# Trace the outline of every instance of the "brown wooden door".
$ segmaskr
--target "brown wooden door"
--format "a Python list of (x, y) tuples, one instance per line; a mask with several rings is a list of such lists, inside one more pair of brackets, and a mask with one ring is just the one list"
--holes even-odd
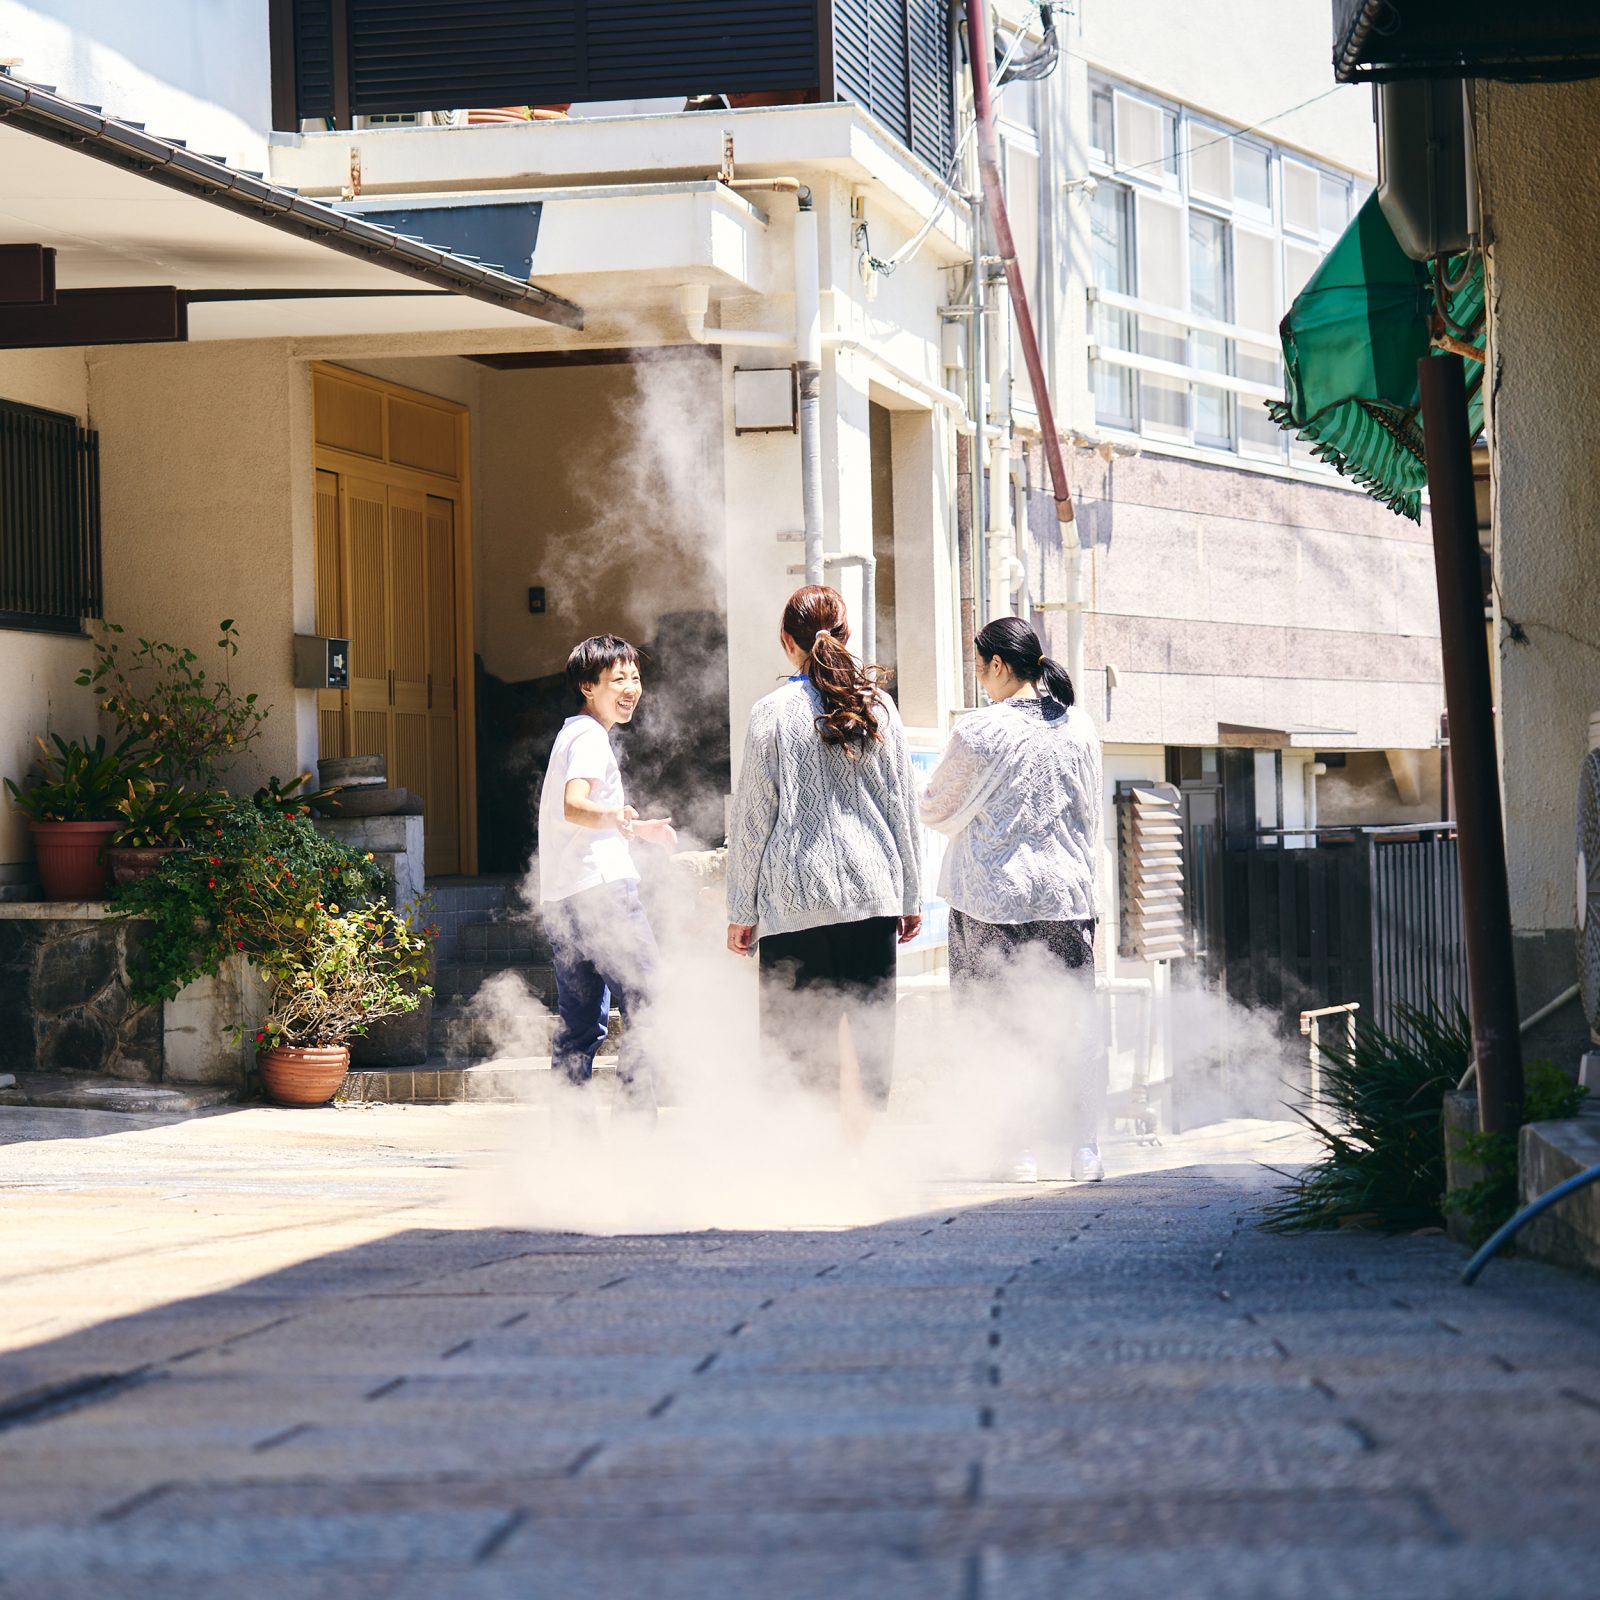
[(427, 738), (429, 810), (427, 814), (427, 853), (429, 873), (448, 874), (460, 871), (459, 786), (459, 752), (455, 570), (455, 503), (447, 497), (429, 495), (426, 512), (426, 580), (428, 655), (427, 684)]
[(462, 407), (341, 369), (319, 366), (313, 373), (315, 445), (316, 624), (318, 632), (350, 639), (350, 689), (317, 692), (321, 754), (383, 755), (391, 784), (412, 790), (424, 802), (426, 871), (430, 876), (475, 870), (470, 762), (462, 762), (472, 737), (472, 707), (462, 699), (461, 662), (470, 659), (471, 618), (461, 614), (460, 570), (469, 538), (466, 417)]
[(342, 474), (341, 518), (345, 549), (346, 626), (350, 643), (348, 750), (351, 755), (380, 754), (390, 764), (391, 782), (399, 781), (393, 776), (390, 629), (390, 554), (388, 489), (381, 481)]

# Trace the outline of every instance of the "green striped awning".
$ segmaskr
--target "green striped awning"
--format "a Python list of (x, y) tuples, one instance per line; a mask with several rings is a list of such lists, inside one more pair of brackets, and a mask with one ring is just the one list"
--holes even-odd
[[(1398, 513), (1417, 521), (1427, 473), (1416, 362), (1430, 352), (1434, 297), (1428, 264), (1411, 260), (1401, 249), (1373, 193), (1293, 304), (1280, 325), (1288, 399), (1266, 403), (1274, 422), (1315, 445), (1315, 453)], [(1482, 257), (1470, 264), (1460, 257), (1448, 264), (1448, 282), (1461, 281), (1444, 299), (1454, 349), (1481, 348), (1484, 302)], [(1482, 358), (1467, 361), (1469, 420), (1474, 439), (1482, 425)]]

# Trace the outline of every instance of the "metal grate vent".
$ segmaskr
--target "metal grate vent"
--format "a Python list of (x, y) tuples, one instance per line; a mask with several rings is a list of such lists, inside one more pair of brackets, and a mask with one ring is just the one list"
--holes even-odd
[(1119, 955), (1148, 962), (1170, 960), (1187, 955), (1184, 903), (1183, 830), (1180, 792), (1173, 785), (1136, 780), (1118, 786), (1117, 795), (1120, 899), (1121, 911)]
[(48, 631), (77, 632), (83, 619), (101, 616), (101, 562), (98, 436), (79, 426), (76, 417), (0, 401), (0, 626)]

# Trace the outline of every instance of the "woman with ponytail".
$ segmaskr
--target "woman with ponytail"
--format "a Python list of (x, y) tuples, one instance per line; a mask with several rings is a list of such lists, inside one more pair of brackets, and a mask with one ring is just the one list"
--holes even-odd
[(783, 684), (754, 705), (730, 820), (727, 876), (728, 948), (741, 955), (759, 944), (763, 1033), (775, 1051), (797, 1061), (803, 1083), (837, 1092), (845, 1052), (853, 1055), (868, 1104), (881, 1109), (888, 1099), (893, 1061), (896, 946), (915, 938), (921, 926), (920, 838), (910, 758), (896, 707), (881, 688), (882, 673), (851, 655), (845, 602), (833, 588), (809, 585), (793, 593), (784, 611), (779, 639), (793, 671)]
[[(948, 945), (952, 991), (965, 1000), (985, 1007), (984, 1020), (998, 1025), (1020, 1009), (1001, 984), (1029, 981), (1014, 969), (1033, 949), (1049, 969), (1071, 976), (1078, 991), (1069, 1011), (1057, 1011), (1053, 994), (1042, 1005), (1023, 995), (1027, 1014), (1061, 1018), (1063, 1069), (1069, 1073), (1073, 1104), (1074, 1178), (1103, 1177), (1098, 1145), (1105, 1067), (1093, 1014), (1095, 891), (1101, 820), (1101, 752), (1097, 731), (1076, 700), (1068, 673), (1046, 655), (1032, 626), (1017, 616), (992, 620), (976, 637), (976, 677), (991, 704), (961, 718), (919, 804), (923, 822), (950, 836), (939, 888), (951, 907)], [(1035, 1175), (1034, 1156), (1023, 1153), (1015, 1174), (1024, 1180)]]

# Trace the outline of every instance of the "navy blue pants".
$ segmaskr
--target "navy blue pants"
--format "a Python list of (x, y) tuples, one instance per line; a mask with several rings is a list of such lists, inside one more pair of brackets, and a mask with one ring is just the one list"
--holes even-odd
[(613, 999), (626, 1025), (618, 1067), (625, 1097), (632, 1105), (652, 1110), (656, 1103), (656, 1078), (648, 1047), (648, 1019), (640, 1021), (653, 996), (659, 959), (656, 942), (634, 881), (629, 880), (597, 886), (562, 900), (544, 903), (542, 911), (553, 954), (559, 1018), (552, 1047), (552, 1067), (574, 1085), (592, 1078), (594, 1056), (607, 1035)]

